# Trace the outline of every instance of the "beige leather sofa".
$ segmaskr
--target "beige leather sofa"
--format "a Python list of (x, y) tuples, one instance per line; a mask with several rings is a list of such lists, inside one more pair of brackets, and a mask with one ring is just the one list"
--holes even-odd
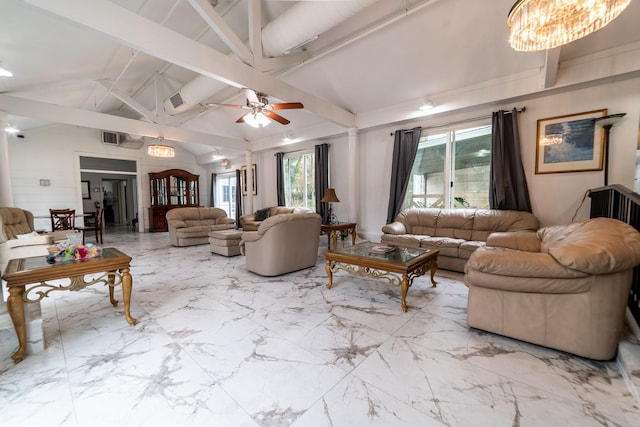
[(465, 283), (469, 288), (467, 317), (469, 326), (594, 359), (607, 360), (615, 356), (623, 325), (634, 265), (640, 264), (640, 234), (632, 227), (615, 219), (597, 218), (567, 225), (546, 227), (535, 232), (523, 233), (499, 233), (488, 236), (487, 247), (479, 249), (472, 254), (466, 266)]
[(292, 213), (288, 214), (279, 214), (268, 218), (261, 223), (257, 231), (243, 232), (240, 244), (241, 253), (246, 256), (246, 268), (250, 271), (266, 276), (274, 276), (314, 266), (317, 261), (321, 222), (321, 216), (315, 213)]
[[(251, 214), (244, 215), (239, 218), (240, 226), (244, 231), (256, 231), (262, 222), (267, 218), (281, 214), (313, 212), (312, 210), (306, 208), (296, 207), (275, 206), (261, 209)], [(264, 219), (260, 219), (262, 214)]]
[(170, 243), (174, 246), (185, 246), (205, 244), (209, 243), (209, 232), (218, 230), (231, 229), (235, 227), (235, 221), (231, 218), (229, 218), (224, 210), (212, 207), (186, 207), (184, 208), (176, 208), (169, 210), (166, 214), (167, 219)]
[(440, 251), (438, 258), (438, 268), (462, 272), (465, 264), (472, 253), (479, 248), (485, 246), (486, 239), (492, 232), (519, 231), (525, 230), (536, 231), (539, 226), (539, 221), (533, 214), (526, 212), (503, 210), (445, 209), (427, 208), (417, 208), (401, 211), (392, 223), (383, 226), (381, 241), (384, 244), (419, 248), (436, 249)]

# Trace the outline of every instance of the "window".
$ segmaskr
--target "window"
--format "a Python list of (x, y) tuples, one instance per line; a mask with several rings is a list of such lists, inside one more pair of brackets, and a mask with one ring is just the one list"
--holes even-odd
[(490, 159), (491, 141), (491, 125), (457, 130), (450, 130), (421, 136), (420, 142), (412, 170), (412, 176), (409, 183), (405, 200), (404, 208), (417, 207), (452, 208), (489, 208)]
[(285, 155), (283, 161), (285, 201), (286, 206), (293, 207), (303, 207), (315, 210), (315, 157), (313, 151), (301, 153), (300, 152), (290, 155)]
[(227, 176), (225, 177), (217, 177), (216, 182), (216, 207), (223, 209), (227, 214), (228, 217), (235, 218), (236, 202), (236, 180), (235, 176)]

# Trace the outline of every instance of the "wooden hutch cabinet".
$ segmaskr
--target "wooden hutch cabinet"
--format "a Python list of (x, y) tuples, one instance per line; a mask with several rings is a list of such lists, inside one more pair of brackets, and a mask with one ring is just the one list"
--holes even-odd
[(170, 210), (177, 207), (195, 207), (199, 206), (199, 175), (192, 174), (187, 171), (179, 169), (172, 169), (159, 172), (149, 173), (150, 177), (150, 185), (151, 205), (149, 209), (149, 232), (159, 232), (168, 231), (166, 213)]

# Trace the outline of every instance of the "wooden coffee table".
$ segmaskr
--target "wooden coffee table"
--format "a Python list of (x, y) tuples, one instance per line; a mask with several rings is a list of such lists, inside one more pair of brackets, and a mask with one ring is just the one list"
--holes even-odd
[(333, 273), (340, 270), (362, 277), (381, 278), (387, 279), (391, 285), (401, 285), (401, 307), (405, 313), (408, 309), (406, 302), (406, 295), (415, 277), (421, 276), (430, 271), (432, 287), (436, 286), (434, 275), (437, 268), (437, 260), (438, 250), (418, 249), (394, 247), (392, 251), (384, 253), (375, 251), (374, 248), (381, 244), (373, 242), (364, 242), (353, 246), (331, 250), (325, 253), (326, 263), (326, 270), (329, 280), (327, 288), (331, 289), (333, 281)]
[[(30, 303), (40, 301), (53, 291), (78, 291), (97, 283), (102, 283), (108, 285), (110, 302), (114, 307), (119, 303), (114, 297), (114, 286), (122, 285), (125, 319), (132, 326), (138, 321), (130, 315), (130, 304), (132, 288), (132, 278), (130, 274), (130, 257), (114, 248), (104, 248), (100, 257), (55, 264), (49, 264), (45, 256), (22, 258), (10, 260), (2, 277), (6, 281), (9, 294), (7, 305), (19, 342), (18, 350), (11, 356), (15, 363), (19, 362), (25, 357), (27, 344), (25, 320), (24, 303)], [(67, 286), (49, 284), (45, 282), (60, 279), (70, 279)], [(84, 275), (104, 273), (98, 277), (94, 277), (86, 282)]]

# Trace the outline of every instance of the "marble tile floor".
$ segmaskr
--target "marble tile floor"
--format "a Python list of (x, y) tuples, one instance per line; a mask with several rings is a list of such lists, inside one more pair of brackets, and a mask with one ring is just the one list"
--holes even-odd
[[(439, 270), (435, 289), (426, 277), (416, 279), (408, 295), (409, 312), (401, 312), (399, 290), (381, 281), (358, 278), (339, 271), (334, 277), (334, 288), (327, 290), (323, 255), (327, 240), (322, 239), (316, 267), (274, 278), (262, 277), (245, 271), (243, 256), (228, 258), (210, 253), (208, 245), (182, 248), (170, 247), (166, 233), (145, 234), (124, 233), (105, 236), (105, 246), (114, 246), (131, 255), (134, 284), (131, 314), (139, 320), (136, 326), (126, 324), (121, 306), (111, 307), (105, 286), (92, 286), (81, 291), (52, 293), (42, 304), (46, 349), (14, 365), (9, 357), (18, 344), (12, 329), (0, 333), (0, 426), (32, 426), (314, 426), (640, 426), (640, 403), (633, 381), (640, 372), (640, 363), (628, 373), (619, 361), (597, 362), (469, 328), (466, 324), (466, 289), (459, 274)], [(628, 340), (625, 351), (638, 354), (639, 343)]]

